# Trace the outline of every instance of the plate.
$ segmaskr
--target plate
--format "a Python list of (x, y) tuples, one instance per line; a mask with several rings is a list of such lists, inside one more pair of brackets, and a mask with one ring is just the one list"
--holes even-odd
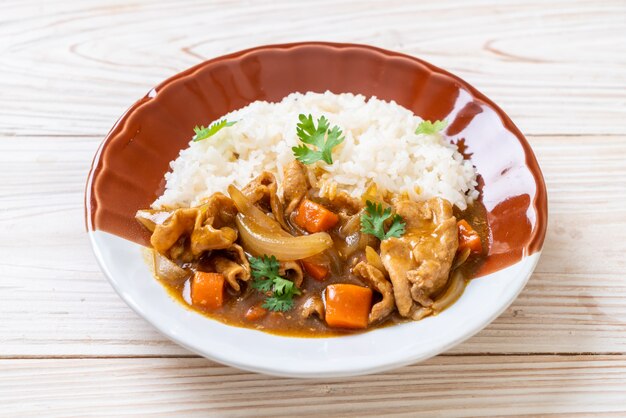
[[(528, 142), (504, 112), (485, 96), (456, 76), (414, 57), (365, 45), (308, 42), (304, 43), (263, 46), (209, 60), (166, 80), (133, 105), (116, 123), (96, 153), (88, 179), (85, 196), (85, 214), (87, 229), (97, 260), (114, 289), (131, 308), (169, 338), (192, 351), (218, 362), (251, 371), (290, 377), (340, 377), (377, 372), (423, 360), (447, 350), (478, 332), (501, 314), (523, 289), (540, 256), (547, 224), (547, 196), (542, 174)], [(278, 336), (255, 330), (229, 326), (196, 313), (173, 299), (153, 277), (143, 259), (142, 246), (149, 242), (149, 235), (134, 219), (135, 210), (148, 207), (164, 189), (163, 174), (169, 170), (169, 164), (188, 143), (193, 126), (208, 123), (255, 100), (278, 101), (291, 92), (323, 92), (327, 90), (337, 93), (349, 92), (396, 102), (425, 119), (446, 119), (449, 123), (445, 133), (477, 167), (483, 202), (487, 209), (490, 232), (489, 254), (480, 277), (471, 281), (460, 300), (437, 316), (354, 335), (324, 338), (298, 338)]]

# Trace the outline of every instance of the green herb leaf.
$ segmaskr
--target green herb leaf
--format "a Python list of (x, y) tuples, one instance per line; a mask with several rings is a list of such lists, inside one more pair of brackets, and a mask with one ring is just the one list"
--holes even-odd
[(406, 224), (401, 216), (397, 214), (395, 214), (392, 219), (392, 222), (386, 234), (385, 235), (385, 239), (392, 237), (401, 237), (405, 232)]
[(377, 205), (367, 199), (366, 204), (366, 212), (361, 217), (361, 232), (375, 236), (382, 240), (384, 236), (384, 221), (391, 216), (391, 208), (388, 208), (383, 211), (381, 203)]
[(202, 126), (198, 126), (194, 127), (194, 134), (193, 141), (196, 142), (206, 139), (214, 135), (222, 129), (233, 125), (237, 122), (235, 121), (230, 122), (224, 119), (217, 121), (207, 127)]
[[(297, 134), (299, 139), (304, 143), (292, 148), (295, 158), (305, 164), (312, 164), (320, 160), (322, 160), (328, 164), (333, 164), (332, 153), (333, 148), (340, 144), (345, 140), (342, 136), (342, 131), (336, 126), (329, 130), (329, 122), (327, 118), (322, 116), (318, 119), (316, 128), (312, 115), (305, 116), (304, 114), (299, 114), (300, 123), (297, 124)], [(312, 146), (316, 148), (308, 147)]]
[(250, 257), (249, 260), (252, 272), (252, 275), (255, 279), (252, 284), (253, 287), (263, 293), (269, 294), (263, 306), (265, 308), (274, 311), (288, 311), (293, 305), (293, 296), (302, 294), (292, 281), (284, 278), (279, 275), (279, 263), (275, 256), (270, 256), (264, 255), (260, 257)]
[(252, 284), (253, 287), (263, 293), (271, 292), (273, 285), (273, 281), (268, 279), (263, 279), (255, 278)]
[(292, 297), (285, 295), (279, 296), (273, 296), (267, 297), (262, 307), (269, 310), (277, 312), (284, 312), (290, 310), (293, 306), (294, 303)]
[(284, 279), (281, 277), (276, 277), (273, 281), (273, 291), (275, 295), (281, 296), (289, 293), (293, 293), (294, 284), (292, 281)]
[(270, 256), (264, 255), (258, 258), (254, 257), (250, 257), (249, 260), (252, 271), (252, 276), (255, 278), (271, 278), (279, 276), (279, 263), (275, 256)]
[(434, 123), (427, 120), (423, 120), (419, 125), (415, 131), (415, 134), (421, 134), (432, 135), (437, 133), (441, 131), (447, 127), (447, 121), (443, 120), (444, 121), (436, 120)]
[[(366, 202), (366, 211), (361, 217), (361, 232), (373, 235), (382, 241), (383, 240), (393, 237), (401, 237), (405, 232), (405, 227), (406, 225), (403, 219), (400, 215), (396, 214), (392, 216), (390, 207), (383, 210), (382, 204), (377, 204), (368, 200)], [(384, 227), (385, 221), (391, 217), (391, 225), (386, 233)]]

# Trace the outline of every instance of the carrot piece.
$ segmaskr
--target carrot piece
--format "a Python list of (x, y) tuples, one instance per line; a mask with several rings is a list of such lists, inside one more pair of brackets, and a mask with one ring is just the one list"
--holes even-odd
[(301, 260), (302, 265), (305, 271), (311, 276), (315, 279), (321, 281), (327, 277), (329, 273), (329, 269), (325, 266), (311, 261)]
[(457, 222), (458, 234), (458, 239), (459, 243), (458, 250), (461, 251), (465, 249), (465, 248), (469, 248), (472, 252), (480, 254), (483, 251), (481, 239), (479, 235), (471, 226), (468, 222), (463, 219)]
[(323, 232), (335, 226), (339, 220), (338, 216), (323, 206), (307, 199), (304, 199), (299, 206), (294, 220), (297, 225), (303, 228), (310, 233)]
[(225, 278), (223, 274), (218, 273), (196, 272), (192, 278), (191, 289), (191, 299), (193, 304), (205, 307), (212, 309), (216, 309), (222, 307), (224, 298), (224, 286)]
[(262, 318), (267, 314), (267, 310), (262, 307), (263, 306), (257, 305), (252, 305), (247, 311), (245, 315), (245, 318), (250, 321), (256, 321)]
[(326, 287), (325, 293), (326, 303), (326, 310), (325, 319), (328, 325), (333, 327), (359, 329), (368, 327), (368, 317), (371, 309), (372, 293), (371, 289), (365, 287), (349, 284), (334, 284)]

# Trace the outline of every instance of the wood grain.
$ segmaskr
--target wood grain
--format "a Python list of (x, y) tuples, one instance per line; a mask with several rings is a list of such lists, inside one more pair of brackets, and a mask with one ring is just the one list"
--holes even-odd
[[(179, 411), (185, 416), (332, 415), (353, 416), (397, 414), (413, 416), (568, 415), (626, 414), (626, 173), (626, 2), (619, 0), (598, 2), (586, 0), (542, 2), (538, 0), (414, 2), (390, 1), (319, 1), (314, 5), (284, 0), (261, 2), (150, 1), (116, 2), (103, 0), (29, 1), (3, 1), (0, 10), (0, 400), (0, 416), (170, 416)], [(127, 107), (160, 81), (207, 58), (253, 46), (304, 40), (322, 40), (365, 43), (413, 54), (460, 75), (501, 105), (527, 135), (542, 167), (548, 187), (550, 220), (543, 257), (524, 292), (500, 318), (473, 338), (444, 355), (418, 365), (370, 377), (310, 382), (273, 378), (242, 372), (200, 359), (165, 339), (121, 302), (98, 269), (83, 229), (83, 190), (91, 160), (102, 138)]]
[[(83, 2), (75, 0), (62, 2), (24, 1), (3, 4), (0, 71), (5, 75), (0, 81), (2, 115), (0, 133), (7, 135), (79, 134), (103, 135), (126, 108), (160, 81), (207, 58), (262, 44), (315, 40), (366, 43), (415, 55), (460, 75), (500, 104), (527, 134), (567, 134), (626, 133), (626, 36), (623, 29), (626, 4), (622, 1), (553, 1), (549, 7), (539, 0), (508, 1), (495, 4), (487, 1), (408, 2), (398, 1), (373, 2), (324, 0), (308, 6), (284, 0), (271, 2), (270, 8), (261, 2), (137, 1), (129, 4), (100, 1)], [(61, 99), (64, 112), (58, 112)]]
[[(84, 355), (137, 355), (184, 354), (185, 350), (164, 339), (126, 306), (106, 282), (94, 260), (84, 229), (82, 211), (84, 179), (99, 138), (23, 137), (0, 141), (0, 163), (9, 169), (6, 175), (0, 174), (0, 201), (5, 209), (0, 213), (0, 229), (24, 235), (17, 242), (13, 233), (0, 234), (4, 278), (0, 295), (0, 315), (12, 324), (2, 333), (1, 356)], [(454, 353), (481, 353), (626, 352), (626, 283), (622, 275), (626, 268), (626, 241), (622, 239), (626, 225), (626, 166), (622, 160), (626, 153), (626, 136), (600, 137), (530, 136), (531, 141), (545, 174), (550, 197), (549, 226), (543, 256), (527, 287), (513, 305), (487, 329), (455, 349)], [(582, 183), (586, 197), (580, 200)], [(33, 266), (33, 254), (36, 250), (37, 260)], [(611, 183), (610, 175), (619, 180)]]
[(171, 416), (175, 411), (184, 417), (217, 416), (294, 416), (326, 416), (333, 413), (342, 416), (402, 416), (421, 417), (448, 416), (467, 417), (554, 414), (611, 414), (622, 417), (626, 411), (623, 399), (626, 389), (626, 360), (624, 356), (450, 356), (435, 358), (423, 363), (376, 375), (346, 379), (304, 381), (297, 379), (275, 378), (242, 372), (197, 358), (183, 359), (164, 358), (36, 360), (0, 361), (0, 367), (4, 371), (0, 394), (0, 403), (10, 406), (1, 411), (6, 414), (36, 416), (41, 413), (66, 417), (101, 417), (129, 415), (132, 411), (143, 417)]

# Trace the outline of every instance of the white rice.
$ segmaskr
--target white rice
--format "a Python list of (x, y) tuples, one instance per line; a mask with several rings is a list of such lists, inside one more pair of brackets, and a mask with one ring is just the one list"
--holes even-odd
[(315, 163), (326, 171), (319, 180), (327, 184), (336, 183), (337, 190), (343, 190), (359, 198), (373, 181), (380, 189), (399, 194), (407, 192), (409, 197), (417, 201), (437, 196), (446, 199), (461, 209), (478, 197), (475, 167), (458, 152), (456, 146), (447, 142), (441, 135), (416, 135), (414, 131), (422, 119), (398, 104), (352, 94), (310, 93), (292, 93), (277, 104), (259, 101), (223, 116), (230, 121), (238, 121), (235, 125), (225, 128), (210, 138), (197, 142), (191, 142), (170, 165), (173, 170), (165, 175), (166, 191), (153, 204), (153, 208), (191, 206), (199, 204), (202, 199), (216, 192), (225, 192), (230, 183), (242, 187), (263, 171), (271, 171), (282, 183), (282, 168), (294, 159), (292, 147), (300, 144), (296, 134), (299, 113), (312, 114), (317, 124), (317, 118), (323, 115), (329, 119), (331, 127), (337, 124), (346, 136), (344, 142), (333, 150), (333, 166), (322, 162)]

